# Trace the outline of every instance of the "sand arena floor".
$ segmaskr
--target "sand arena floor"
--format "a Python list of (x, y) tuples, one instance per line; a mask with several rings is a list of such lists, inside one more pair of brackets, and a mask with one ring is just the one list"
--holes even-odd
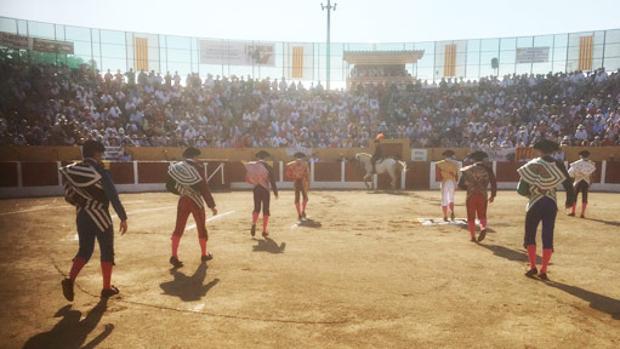
[[(423, 226), (416, 218), (440, 216), (438, 192), (373, 193), (362, 191), (311, 191), (308, 212), (314, 223), (308, 226), (297, 226), (292, 192), (286, 191), (272, 203), (271, 240), (252, 239), (249, 234), (251, 192), (215, 193), (220, 215), (208, 223), (209, 246), (215, 258), (206, 265), (200, 263), (196, 232), (190, 225), (181, 243), (180, 256), (186, 266), (173, 272), (168, 262), (177, 197), (163, 193), (121, 195), (129, 215), (129, 231), (125, 236), (115, 235), (117, 264), (112, 282), (121, 289), (121, 296), (102, 304), (97, 296), (102, 286), (97, 251), (78, 278), (75, 301), (71, 305), (62, 297), (60, 283), (77, 248), (73, 211), (61, 198), (0, 200), (0, 294), (3, 306), (0, 316), (0, 348), (74, 348), (85, 347), (116, 348), (301, 347), (318, 348), (341, 347), (384, 347), (620, 348), (620, 198), (619, 194), (591, 193), (588, 219), (571, 218), (560, 213), (556, 227), (555, 251), (550, 268), (550, 284), (524, 277), (527, 259), (522, 244), (525, 199), (503, 190), (489, 209), (491, 232), (481, 244), (470, 243), (466, 230), (458, 225)], [(457, 216), (464, 217), (463, 192), (457, 192)]]

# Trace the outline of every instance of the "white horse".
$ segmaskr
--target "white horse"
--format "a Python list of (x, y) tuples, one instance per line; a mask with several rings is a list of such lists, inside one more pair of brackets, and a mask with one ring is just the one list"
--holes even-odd
[[(398, 161), (394, 159), (390, 158), (386, 158), (377, 161), (375, 166), (376, 172), (378, 175), (386, 173), (390, 176), (391, 180), (391, 188), (394, 189), (396, 188), (396, 174), (398, 170), (406, 169), (406, 163), (403, 161)], [(368, 182), (372, 179), (372, 168), (373, 168), (371, 159), (372, 155), (365, 153), (358, 153), (355, 155), (355, 159), (358, 160), (363, 167), (366, 172), (365, 176), (363, 177), (364, 183), (367, 186), (365, 187), (375, 189), (373, 182), (371, 187)]]

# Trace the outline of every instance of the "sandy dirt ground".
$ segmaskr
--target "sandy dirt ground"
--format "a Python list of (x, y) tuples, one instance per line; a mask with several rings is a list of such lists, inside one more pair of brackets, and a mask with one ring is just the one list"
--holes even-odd
[[(418, 217), (440, 217), (438, 192), (375, 193), (363, 191), (311, 191), (308, 212), (313, 224), (297, 226), (292, 192), (286, 190), (272, 206), (271, 240), (252, 239), (249, 234), (251, 192), (215, 193), (221, 216), (209, 222), (209, 248), (215, 258), (206, 265), (200, 263), (196, 231), (188, 229), (181, 244), (180, 257), (186, 265), (178, 270), (170, 270), (170, 234), (174, 225), (177, 196), (163, 193), (121, 195), (129, 215), (129, 231), (126, 236), (115, 235), (117, 264), (112, 282), (121, 289), (121, 296), (101, 303), (98, 296), (101, 286), (98, 250), (78, 278), (75, 301), (70, 305), (61, 294), (60, 281), (68, 271), (77, 247), (73, 210), (60, 198), (0, 200), (0, 300), (0, 348), (191, 348), (306, 347), (311, 348), (410, 347), (589, 348), (620, 348), (620, 194), (591, 193), (588, 219), (572, 218), (560, 213), (556, 227), (555, 251), (549, 273), (550, 283), (524, 277), (527, 257), (522, 247), (525, 200), (512, 192), (501, 191), (489, 210), (491, 232), (481, 244), (469, 242), (467, 230), (457, 225), (422, 226)], [(457, 216), (464, 217), (463, 192), (457, 193)]]

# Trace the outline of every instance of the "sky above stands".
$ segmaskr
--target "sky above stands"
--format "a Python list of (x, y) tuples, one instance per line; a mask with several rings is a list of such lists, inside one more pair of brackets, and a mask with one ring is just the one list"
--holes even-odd
[[(386, 0), (379, 1), (361, 0), (340, 0), (332, 17), (332, 42), (406, 42), (532, 35), (620, 28), (620, 4), (618, 0), (565, 1), (555, 0), (415, 0), (410, 1)], [(321, 0), (227, 0), (215, 1), (177, 0), (173, 1), (139, 0), (0, 0), (0, 16), (107, 29), (202, 37), (275, 41), (305, 41), (324, 42), (326, 34), (326, 12), (321, 11)]]

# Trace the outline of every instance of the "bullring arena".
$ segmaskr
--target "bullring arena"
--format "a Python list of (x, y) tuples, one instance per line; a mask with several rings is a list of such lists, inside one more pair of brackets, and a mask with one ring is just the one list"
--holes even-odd
[[(6, 199), (1, 201), (2, 298), (5, 306), (0, 316), (2, 347), (49, 348), (107, 347), (112, 348), (177, 348), (199, 346), (236, 347), (507, 347), (617, 347), (620, 342), (620, 283), (614, 281), (620, 268), (618, 194), (609, 192), (591, 193), (588, 219), (567, 217), (561, 209), (556, 228), (556, 250), (550, 272), (551, 283), (523, 277), (528, 261), (522, 245), (525, 200), (512, 190), (500, 190), (495, 202), (489, 206), (490, 232), (482, 243), (470, 243), (464, 224), (429, 224), (419, 218), (431, 218), (440, 222), (439, 194), (431, 177), (433, 162), (409, 162), (405, 183), (407, 190), (364, 190), (359, 180), (360, 170), (353, 162), (332, 160), (313, 163), (313, 187), (308, 208), (309, 221), (297, 224), (292, 192), (285, 190), (272, 206), (271, 238), (250, 238), (251, 193), (240, 184), (239, 161), (206, 161), (220, 214), (208, 217), (209, 247), (215, 258), (206, 264), (200, 263), (195, 227), (189, 224), (179, 253), (186, 266), (173, 271), (168, 263), (170, 235), (175, 219), (176, 195), (159, 192), (121, 194), (129, 216), (129, 233), (116, 237), (117, 255), (114, 282), (123, 292), (105, 304), (99, 303), (100, 275), (96, 254), (77, 280), (76, 300), (70, 305), (63, 299), (59, 286), (77, 246), (73, 208), (58, 196)], [(121, 191), (144, 188), (158, 191), (164, 188), (158, 180), (169, 162), (140, 161), (108, 165)], [(4, 162), (3, 180), (18, 174), (22, 192), (57, 188), (56, 162)], [(515, 186), (510, 177), (502, 177), (519, 163), (494, 163), (501, 188)], [(596, 175), (594, 181), (618, 183), (616, 163), (605, 162), (606, 176)], [(464, 193), (457, 191), (456, 217), (464, 217)], [(162, 335), (174, 327), (174, 336)], [(5, 182), (4, 194), (11, 193)]]
[(337, 1), (0, 0), (0, 349), (423, 348), (620, 349), (620, 35), (617, 1), (522, 1), (499, 5), (496, 0)]

